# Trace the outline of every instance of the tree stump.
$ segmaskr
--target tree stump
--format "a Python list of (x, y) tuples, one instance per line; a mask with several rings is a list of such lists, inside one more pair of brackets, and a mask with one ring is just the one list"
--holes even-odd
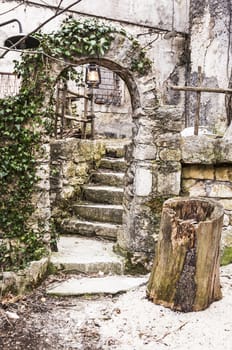
[(221, 232), (223, 220), (223, 207), (217, 202), (211, 199), (197, 198), (184, 198), (179, 197), (167, 200), (164, 204), (162, 212), (158, 245), (156, 255), (147, 288), (147, 295), (153, 302), (175, 310), (186, 312), (204, 310), (214, 301), (222, 298), (219, 277), (220, 255), (220, 246)]

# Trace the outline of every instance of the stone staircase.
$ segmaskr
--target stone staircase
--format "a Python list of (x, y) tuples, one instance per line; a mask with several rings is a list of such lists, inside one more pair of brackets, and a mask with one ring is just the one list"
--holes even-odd
[(124, 158), (124, 144), (120, 143), (120, 144), (106, 146), (106, 154), (104, 158), (102, 158), (99, 168), (91, 174), (89, 183), (83, 186), (82, 191), (82, 200), (72, 206), (73, 217), (71, 218), (64, 219), (61, 224), (61, 230), (63, 234), (76, 234), (88, 237), (99, 237), (112, 240), (116, 240), (120, 230), (122, 229), (122, 219), (123, 209), (122, 205), (123, 193), (123, 181), (126, 164)]
[[(74, 295), (98, 293), (117, 293), (131, 288), (146, 282), (147, 278), (141, 277), (136, 278), (134, 277), (122, 276), (124, 272), (124, 259), (113, 252), (113, 246), (122, 227), (122, 219), (123, 209), (122, 205), (123, 193), (123, 181), (126, 164), (124, 158), (124, 142), (116, 141), (118, 142), (106, 144), (106, 153), (104, 158), (102, 158), (99, 168), (91, 174), (89, 183), (83, 186), (82, 199), (72, 207), (73, 216), (63, 220), (60, 227), (62, 234), (58, 246), (58, 252), (54, 252), (51, 257), (51, 263), (54, 268), (63, 272), (75, 274), (68, 280), (54, 285), (48, 288), (47, 293), (58, 295)], [(81, 277), (83, 274), (92, 277), (89, 279)]]

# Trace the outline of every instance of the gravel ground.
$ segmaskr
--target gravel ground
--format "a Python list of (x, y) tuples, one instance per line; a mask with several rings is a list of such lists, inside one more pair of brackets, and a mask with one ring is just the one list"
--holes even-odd
[(139, 288), (117, 296), (97, 296), (90, 298), (58, 298), (46, 296), (45, 289), (48, 284), (54, 281), (58, 276), (50, 277), (43, 285), (30, 294), (18, 300), (10, 296), (4, 299), (0, 305), (0, 349), (7, 350), (28, 350), (72, 349), (85, 350), (155, 350), (169, 349), (174, 350), (202, 349), (207, 350), (232, 350), (232, 264), (221, 269), (221, 280), (223, 295), (223, 299), (213, 303), (206, 311), (187, 313), (174, 312), (169, 309), (156, 305), (146, 299), (145, 286)]

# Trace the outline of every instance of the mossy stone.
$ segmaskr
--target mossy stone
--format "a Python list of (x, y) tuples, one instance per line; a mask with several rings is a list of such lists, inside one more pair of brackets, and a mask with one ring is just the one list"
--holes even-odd
[(225, 247), (223, 251), (223, 253), (221, 259), (220, 265), (223, 266), (227, 265), (231, 263), (232, 263), (232, 247)]

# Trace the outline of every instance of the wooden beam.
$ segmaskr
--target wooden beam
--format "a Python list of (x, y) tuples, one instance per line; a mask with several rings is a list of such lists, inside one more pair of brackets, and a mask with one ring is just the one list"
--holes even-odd
[(173, 86), (169, 87), (173, 90), (180, 91), (187, 91), (200, 92), (217, 93), (232, 94), (232, 89), (214, 88), (197, 86)]
[[(202, 91), (197, 91), (197, 95), (196, 110), (194, 122), (194, 135), (198, 135), (199, 125), (200, 115), (201, 99), (201, 95)], [(199, 87), (202, 83), (202, 70), (200, 66), (198, 68), (198, 85)]]
[[(91, 98), (86, 95), (76, 93), (68, 89), (67, 92), (69, 94), (74, 96), (78, 98), (82, 98), (90, 100), (90, 99)], [(61, 88), (58, 90), (63, 91), (63, 89)], [(69, 97), (68, 95), (67, 97)]]

